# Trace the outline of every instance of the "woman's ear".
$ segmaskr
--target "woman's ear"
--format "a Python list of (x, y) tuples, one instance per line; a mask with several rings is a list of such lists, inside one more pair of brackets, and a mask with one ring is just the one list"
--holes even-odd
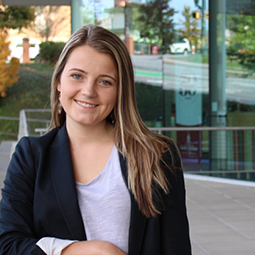
[(58, 82), (57, 87), (58, 92), (62, 91), (61, 90), (61, 86), (60, 82)]

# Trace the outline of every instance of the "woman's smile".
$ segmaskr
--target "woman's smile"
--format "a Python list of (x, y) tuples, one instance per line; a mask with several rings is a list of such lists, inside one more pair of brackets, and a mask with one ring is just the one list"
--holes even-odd
[(76, 100), (74, 100), (77, 104), (82, 106), (86, 108), (94, 108), (99, 105), (84, 102)]

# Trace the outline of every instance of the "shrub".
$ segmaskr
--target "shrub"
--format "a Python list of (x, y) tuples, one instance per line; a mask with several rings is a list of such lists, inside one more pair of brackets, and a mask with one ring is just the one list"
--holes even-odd
[(9, 42), (7, 42), (7, 38), (8, 34), (6, 33), (1, 29), (0, 30), (0, 97), (5, 97), (7, 88), (12, 86), (18, 79), (17, 73), (19, 68), (19, 60), (16, 58), (12, 58), (8, 64), (7, 63), (8, 56), (10, 55), (9, 44)]
[(46, 63), (51, 63), (49, 64), (55, 65), (62, 50), (65, 44), (64, 42), (56, 42), (48, 41), (40, 44), (40, 50), (39, 57), (41, 62)]

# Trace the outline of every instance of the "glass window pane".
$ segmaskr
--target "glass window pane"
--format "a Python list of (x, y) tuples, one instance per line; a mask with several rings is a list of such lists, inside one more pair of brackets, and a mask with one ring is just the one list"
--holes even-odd
[[(83, 13), (81, 22), (98, 24), (110, 30), (119, 36), (125, 43), (130, 53), (134, 66), (137, 99), (139, 111), (142, 118), (148, 127), (192, 128), (213, 126), (219, 128), (229, 126), (255, 126), (254, 73), (254, 63), (255, 47), (253, 39), (254, 33), (254, 25), (255, 3), (251, 0), (223, 0), (147, 0), (83, 0)], [(247, 132), (242, 136), (237, 130), (201, 131), (175, 131), (171, 130), (163, 133), (176, 141), (180, 149), (186, 171), (199, 171), (203, 170), (228, 171), (239, 165), (246, 167), (253, 165), (253, 156), (243, 157), (244, 153), (251, 155), (245, 150), (254, 146), (253, 142), (241, 150), (244, 139), (254, 141), (254, 131)], [(238, 155), (238, 162), (232, 160)], [(234, 154), (240, 150), (240, 154)], [(235, 137), (245, 137), (241, 139)]]

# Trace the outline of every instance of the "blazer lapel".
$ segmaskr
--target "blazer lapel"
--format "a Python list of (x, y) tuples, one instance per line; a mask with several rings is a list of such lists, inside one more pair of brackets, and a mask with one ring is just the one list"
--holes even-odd
[[(140, 210), (138, 205), (133, 195), (131, 190), (128, 191), (130, 191), (131, 201), (131, 213), (130, 218), (129, 239), (129, 254), (136, 255), (140, 254), (141, 249), (143, 241), (145, 231), (147, 220), (147, 219), (142, 213)], [(122, 173), (124, 177), (127, 186), (128, 188), (128, 171), (126, 163), (126, 161), (120, 153), (119, 154), (120, 162)]]
[(50, 161), (52, 172), (53, 179), (53, 183), (58, 200), (62, 213), (65, 217), (66, 223), (75, 240), (86, 240), (86, 237), (82, 218), (79, 207), (73, 170), (70, 148), (69, 140), (66, 129), (65, 124), (59, 131), (50, 149)]

